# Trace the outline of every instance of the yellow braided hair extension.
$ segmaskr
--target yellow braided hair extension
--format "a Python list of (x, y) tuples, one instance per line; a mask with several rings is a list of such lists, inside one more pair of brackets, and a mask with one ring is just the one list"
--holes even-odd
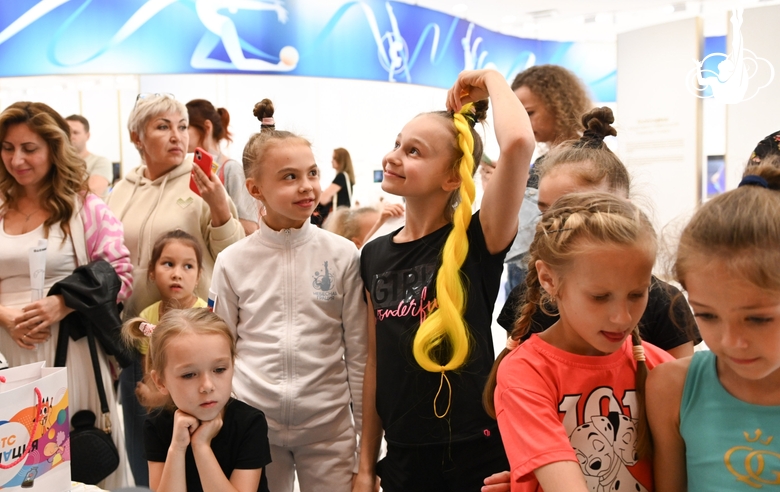
[[(473, 105), (469, 104), (453, 117), (457, 135), (458, 146), (463, 155), (457, 164), (457, 171), (461, 179), (461, 184), (458, 191), (460, 202), (453, 214), (453, 228), (449, 234), (443, 249), (441, 265), (437, 273), (436, 290), (437, 309), (428, 315), (426, 319), (420, 326), (413, 342), (413, 353), (416, 361), (425, 371), (441, 373), (456, 370), (464, 365), (469, 355), (469, 332), (463, 318), (466, 293), (460, 273), (460, 269), (466, 259), (469, 247), (467, 233), (472, 215), (472, 206), (475, 196), (475, 186), (472, 175), (475, 165), (473, 156), (474, 140), (471, 131), (471, 126), (463, 113), (469, 112)], [(434, 357), (437, 349), (446, 340), (451, 354), (448, 361), (437, 361)]]

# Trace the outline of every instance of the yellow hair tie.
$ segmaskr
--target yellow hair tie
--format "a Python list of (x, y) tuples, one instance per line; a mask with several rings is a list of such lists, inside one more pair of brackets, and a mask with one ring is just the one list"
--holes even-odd
[(633, 345), (633, 356), (634, 360), (638, 362), (642, 362), (646, 361), (646, 358), (644, 348), (642, 345)]
[[(445, 417), (448, 413), (451, 407), (452, 391), (451, 385), (449, 380), (445, 373), (444, 366), (441, 366), (441, 374), (440, 385), (438, 390), (434, 399), (433, 406), (435, 416), (440, 419)], [(436, 404), (443, 387), (445, 380), (448, 387), (448, 403), (444, 413), (440, 415), (438, 412), (437, 406)]]

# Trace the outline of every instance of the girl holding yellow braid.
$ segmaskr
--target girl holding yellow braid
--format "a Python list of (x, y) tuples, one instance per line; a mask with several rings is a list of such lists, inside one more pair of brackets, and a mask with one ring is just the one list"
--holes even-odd
[[(508, 466), (496, 422), (486, 414), (479, 399), (494, 359), (490, 326), (505, 255), (517, 231), (517, 219), (535, 143), (528, 116), (502, 76), (493, 70), (463, 71), (448, 94), (445, 111), (422, 114), (409, 121), (396, 138), (394, 147), (383, 160), (383, 190), (406, 198), (406, 222), (403, 228), (366, 244), (361, 257), (361, 273), (366, 286), (369, 305), (369, 353), (364, 383), (364, 414), (360, 466), (353, 491), (373, 491), (379, 474), (384, 492), (447, 491), (479, 491), (485, 477)], [(475, 192), (472, 178), (482, 153), (482, 142), (474, 126), (485, 119), (489, 98), (493, 108), (493, 125), (501, 152), (494, 175), (485, 191), (481, 210), (472, 215), (471, 208)], [(387, 457), (376, 463), (383, 430), (388, 444)]]

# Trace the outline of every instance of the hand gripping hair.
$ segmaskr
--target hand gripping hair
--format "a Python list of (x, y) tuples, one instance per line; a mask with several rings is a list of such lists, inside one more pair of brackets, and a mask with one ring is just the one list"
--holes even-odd
[[(457, 145), (462, 154), (454, 168), (462, 181), (458, 191), (459, 202), (453, 214), (453, 228), (446, 241), (442, 253), (441, 265), (437, 272), (436, 285), (436, 298), (438, 307), (421, 323), (413, 342), (413, 353), (416, 361), (424, 370), (442, 374), (438, 396), (445, 382), (450, 386), (444, 372), (457, 370), (464, 365), (468, 358), (470, 336), (464, 318), (466, 292), (460, 273), (460, 269), (466, 259), (469, 247), (467, 233), (471, 218), (471, 210), (475, 195), (475, 184), (472, 176), (475, 168), (473, 153), (475, 144), (472, 129), (475, 120), (471, 113), (472, 104), (468, 104), (459, 113), (452, 116), (457, 133)], [(443, 414), (438, 413), (434, 399), (434, 411), (437, 417), (443, 418), (449, 410), (449, 402)]]

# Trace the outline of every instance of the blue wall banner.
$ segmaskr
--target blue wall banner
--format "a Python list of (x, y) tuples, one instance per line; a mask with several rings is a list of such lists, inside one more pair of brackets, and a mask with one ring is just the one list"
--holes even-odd
[(395, 1), (273, 0), (4, 0), (0, 4), (0, 77), (59, 74), (272, 73), (307, 76), (349, 78), (416, 84), (448, 88), (462, 69), (493, 67), (509, 78), (529, 66), (553, 62), (571, 69), (587, 83), (596, 101), (616, 101), (616, 56), (614, 43), (580, 43), (533, 40), (504, 35), (447, 14)]

